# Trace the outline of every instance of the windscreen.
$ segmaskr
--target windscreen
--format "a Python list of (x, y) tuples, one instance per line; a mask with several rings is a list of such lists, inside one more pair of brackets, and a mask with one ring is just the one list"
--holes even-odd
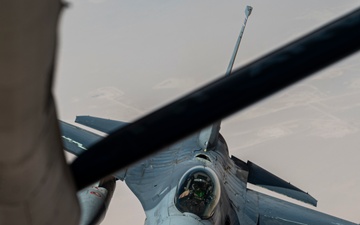
[(186, 172), (181, 179), (178, 185), (176, 194), (175, 199), (175, 204), (179, 211), (184, 212), (192, 213), (198, 216), (203, 219), (208, 219), (213, 215), (215, 208), (219, 201), (220, 197), (220, 186), (219, 181), (215, 173), (211, 169), (204, 167), (199, 166), (191, 169)]

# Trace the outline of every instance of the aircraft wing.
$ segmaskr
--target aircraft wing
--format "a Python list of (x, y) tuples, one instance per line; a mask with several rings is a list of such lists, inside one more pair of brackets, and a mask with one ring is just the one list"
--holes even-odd
[[(101, 140), (103, 136), (94, 133), (81, 128), (62, 121), (60, 121), (60, 129), (61, 129), (64, 148), (67, 151), (77, 156), (84, 152), (84, 151), (97, 142)], [(88, 127), (102, 132), (107, 134), (114, 130), (119, 128), (128, 124), (128, 123), (120, 121), (112, 120), (89, 116), (77, 116), (75, 122)]]
[[(92, 132), (62, 121), (59, 121), (62, 139), (63, 143), (63, 147), (66, 151), (78, 156), (88, 149), (92, 145), (104, 138), (105, 137), (100, 135)], [(86, 124), (92, 128), (94, 124), (100, 131), (101, 129), (104, 131), (109, 128), (106, 128), (106, 125), (110, 127), (110, 130), (119, 125), (125, 125), (126, 123), (120, 121), (110, 120), (103, 119), (94, 117), (85, 116), (81, 118), (91, 122), (88, 123), (84, 122), (84, 126)], [(122, 169), (114, 174), (113, 175), (116, 179), (123, 180), (126, 174), (126, 169)], [(111, 124), (111, 121), (115, 121), (116, 122)], [(106, 123), (102, 123), (103, 120)], [(80, 123), (83, 124), (83, 121)]]
[[(249, 162), (245, 165), (240, 166), (239, 162), (236, 157), (232, 157), (236, 169), (229, 174), (226, 178), (227, 181), (224, 186), (228, 195), (232, 205), (236, 210), (237, 216), (239, 220), (240, 224), (259, 225), (328, 225), (332, 224), (341, 225), (355, 225), (354, 223), (325, 214), (312, 209), (297, 205), (259, 192), (246, 188), (245, 182), (249, 182), (247, 176), (251, 177), (248, 173), (254, 172), (250, 170), (245, 170)], [(305, 202), (303, 198), (296, 198), (297, 195), (304, 193), (296, 187), (292, 187), (289, 183), (284, 183), (272, 174), (252, 163), (249, 164), (256, 167), (255, 172), (250, 179), (251, 183), (262, 186), (271, 190), (286, 195), (287, 192), (282, 191), (278, 191), (275, 189), (285, 189), (299, 192), (295, 195), (287, 195), (290, 197)], [(268, 188), (269, 185), (278, 188)], [(310, 203), (314, 200), (312, 200), (306, 203)], [(245, 164), (243, 161), (241, 164)], [(311, 196), (305, 197), (310, 198)]]
[(61, 121), (60, 122), (60, 126), (62, 139), (63, 141), (64, 149), (69, 152), (77, 156), (84, 152), (87, 149), (92, 145), (103, 138), (103, 137), (99, 135), (83, 129), (65, 122)]
[[(257, 218), (257, 221), (253, 221), (253, 224), (262, 225), (274, 224), (285, 225), (293, 225), (297, 224), (308, 225), (327, 225), (331, 224), (342, 225), (356, 225), (354, 223), (329, 215), (304, 207), (282, 200), (251, 190), (247, 190), (246, 199), (254, 204), (247, 204), (244, 211), (248, 215), (239, 215), (243, 218)], [(255, 214), (258, 216), (250, 215), (248, 214)]]
[(128, 123), (120, 121), (108, 119), (106, 119), (90, 116), (77, 116), (75, 122), (83, 125), (100, 131), (108, 134), (115, 130), (120, 128), (128, 124)]

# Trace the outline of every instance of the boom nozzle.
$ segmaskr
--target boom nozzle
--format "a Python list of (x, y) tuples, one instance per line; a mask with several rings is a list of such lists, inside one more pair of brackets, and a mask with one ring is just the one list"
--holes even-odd
[(247, 6), (245, 10), (245, 13), (246, 17), (249, 17), (252, 11), (253, 7), (251, 6)]

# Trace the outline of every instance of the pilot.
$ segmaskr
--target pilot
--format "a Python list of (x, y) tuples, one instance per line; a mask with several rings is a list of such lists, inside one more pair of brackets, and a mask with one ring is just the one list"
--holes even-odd
[(188, 182), (188, 189), (186, 186), (184, 191), (179, 197), (179, 202), (183, 211), (190, 212), (200, 216), (204, 213), (206, 206), (209, 202), (210, 197), (209, 196), (210, 193), (212, 188), (210, 182), (205, 179), (197, 178), (192, 177)]
[(204, 182), (196, 182), (192, 184), (192, 188), (194, 195), (195, 198), (198, 199), (203, 200), (207, 191), (207, 188), (208, 184)]

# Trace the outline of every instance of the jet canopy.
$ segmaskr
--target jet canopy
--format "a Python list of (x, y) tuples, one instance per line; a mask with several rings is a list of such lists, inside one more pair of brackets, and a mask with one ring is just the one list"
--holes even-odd
[(220, 184), (215, 172), (210, 169), (206, 167), (201, 166), (197, 166), (187, 171), (181, 178), (177, 188), (175, 199), (175, 204), (179, 211), (184, 212), (192, 213), (198, 216), (202, 219), (207, 219), (212, 216), (220, 198)]

